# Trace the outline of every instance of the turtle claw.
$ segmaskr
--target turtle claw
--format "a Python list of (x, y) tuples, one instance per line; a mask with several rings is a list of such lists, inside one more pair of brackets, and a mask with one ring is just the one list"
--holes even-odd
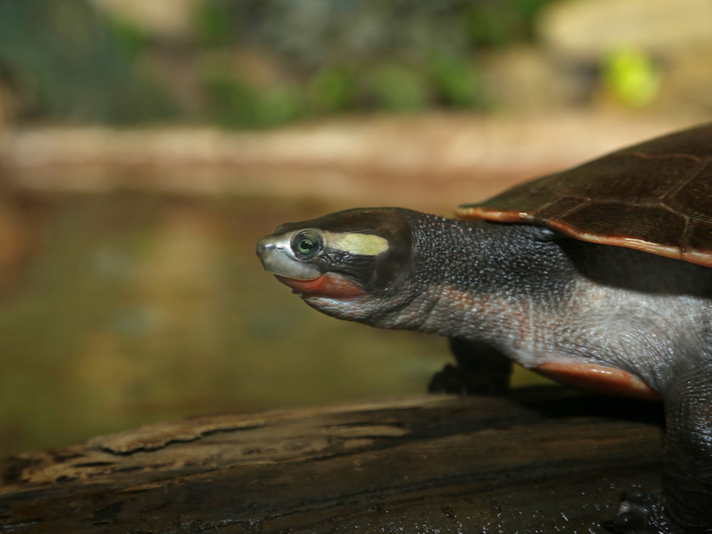
[(665, 517), (662, 493), (654, 493), (636, 489), (622, 496), (622, 501), (619, 508), (618, 514), (613, 521), (613, 531), (617, 534), (673, 534)]

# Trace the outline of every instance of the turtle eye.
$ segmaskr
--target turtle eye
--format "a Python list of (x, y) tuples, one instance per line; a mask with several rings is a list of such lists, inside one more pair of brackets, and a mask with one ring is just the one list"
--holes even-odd
[(295, 233), (291, 241), (291, 247), (293, 252), (297, 258), (306, 260), (315, 257), (323, 248), (323, 239), (320, 234), (313, 230), (302, 230), (302, 231)]

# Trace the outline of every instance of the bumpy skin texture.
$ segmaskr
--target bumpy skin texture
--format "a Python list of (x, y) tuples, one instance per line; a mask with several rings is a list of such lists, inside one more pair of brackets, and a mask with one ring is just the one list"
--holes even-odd
[[(616, 521), (617, 532), (693, 534), (712, 533), (712, 272), (710, 268), (630, 249), (580, 241), (539, 226), (478, 221), (458, 221), (397, 208), (362, 212), (354, 210), (280, 228), (275, 235), (290, 235), (302, 228), (328, 228), (331, 233), (357, 227), (358, 233), (384, 236), (394, 247), (379, 255), (365, 256), (347, 252), (331, 263), (326, 251), (311, 259), (322, 272), (336, 273), (363, 290), (346, 297), (294, 288), (307, 304), (329, 315), (382, 328), (416, 330), (484, 344), (531, 369), (550, 363), (589, 364), (621, 370), (641, 379), (665, 400), (668, 431), (663, 496), (651, 498), (633, 494)], [(262, 242), (258, 250), (263, 260), (274, 251)]]

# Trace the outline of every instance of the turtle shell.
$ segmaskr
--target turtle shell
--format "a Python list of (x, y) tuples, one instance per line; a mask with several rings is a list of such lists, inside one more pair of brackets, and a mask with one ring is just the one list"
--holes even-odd
[(481, 219), (512, 223), (530, 223), (546, 226), (568, 235), (585, 241), (627, 247), (712, 267), (712, 123), (664, 136), (615, 152), (577, 167), (516, 186), (482, 203), (462, 205), (457, 210), (457, 217), (465, 219)]

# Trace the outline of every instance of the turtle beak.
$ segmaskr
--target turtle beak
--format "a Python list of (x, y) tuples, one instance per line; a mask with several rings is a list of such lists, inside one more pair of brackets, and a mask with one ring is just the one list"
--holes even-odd
[(273, 236), (269, 236), (259, 240), (256, 247), (256, 253), (262, 260), (264, 265), (264, 259), (270, 255), (275, 251), (277, 247), (277, 243)]
[(275, 275), (298, 280), (313, 280), (317, 278), (322, 274), (316, 266), (310, 263), (298, 260), (292, 255), (291, 250), (290, 239), (293, 233), (278, 235), (273, 235), (260, 239), (257, 244), (256, 252), (262, 263), (265, 270)]

